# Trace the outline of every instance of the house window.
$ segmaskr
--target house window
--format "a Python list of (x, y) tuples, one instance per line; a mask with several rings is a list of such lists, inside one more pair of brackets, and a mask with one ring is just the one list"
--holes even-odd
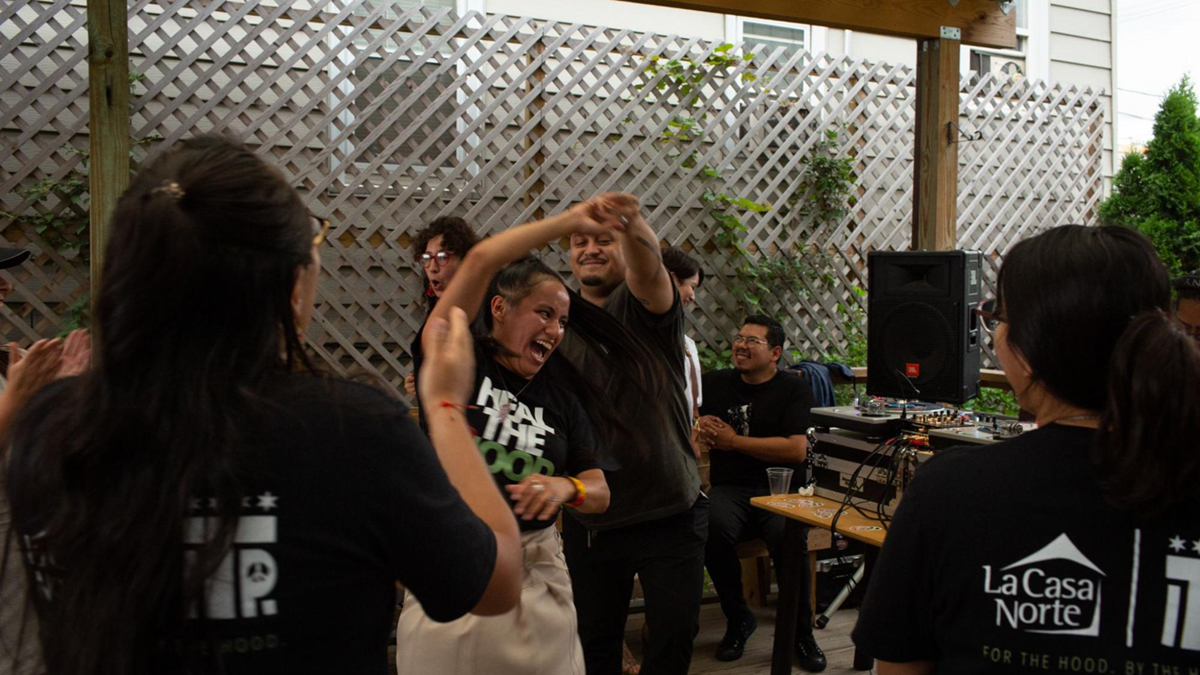
[[(1016, 26), (1017, 45), (1015, 49), (997, 49), (973, 48), (969, 49), (969, 69), (981, 75), (987, 73), (1015, 80), (1031, 75), (1031, 42), (1033, 34), (1031, 28), (1035, 24), (1032, 20), (1029, 0), (1015, 0), (1014, 7)], [(1045, 77), (1044, 73), (1034, 72), (1033, 77)], [(1037, 20), (1048, 20), (1048, 18), (1038, 15)]]
[[(475, 0), (381, 0), (362, 4), (353, 11), (356, 16), (376, 16), (372, 26), (355, 33), (349, 47), (340, 51), (331, 71), (338, 84), (332, 103), (343, 108), (332, 131), (340, 152), (332, 160), (342, 171), (343, 182), (367, 189), (382, 187), (392, 191), (430, 188), (452, 175), (455, 188), (476, 172), (468, 165), (464, 174), (462, 164), (471, 145), (479, 140), (473, 135), (464, 136), (468, 123), (479, 111), (469, 104), (469, 91), (479, 83), (473, 78), (463, 79), (463, 64), (449, 61), (456, 47), (457, 39), (443, 40), (439, 28), (451, 26), (455, 17), (447, 15), (421, 38), (413, 41), (413, 33), (395, 24), (405, 12), (417, 6), (461, 12), (475, 8)], [(340, 45), (352, 29), (349, 25), (339, 40)]]
[[(773, 67), (768, 70), (774, 70), (786, 63), (798, 53), (806, 52), (815, 53), (824, 50), (827, 28), (754, 18), (732, 16), (726, 15), (726, 41), (733, 43), (741, 42), (746, 53), (757, 50), (762, 56), (782, 48), (783, 52), (773, 63)], [(759, 70), (760, 77), (764, 75), (778, 77), (770, 82), (777, 88), (785, 88), (795, 79), (793, 74), (774, 74)]]
[(771, 22), (754, 19), (741, 19), (741, 36), (745, 49), (749, 52), (759, 45), (765, 45), (764, 51), (772, 51), (780, 47), (784, 49), (787, 59), (797, 52), (804, 52), (809, 47), (811, 27), (807, 26), (777, 22)]

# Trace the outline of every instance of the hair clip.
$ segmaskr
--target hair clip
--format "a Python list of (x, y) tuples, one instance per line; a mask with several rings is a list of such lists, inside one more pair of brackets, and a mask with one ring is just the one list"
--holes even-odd
[(151, 194), (165, 193), (177, 201), (183, 197), (185, 193), (181, 187), (177, 182), (166, 180), (159, 186), (152, 189)]

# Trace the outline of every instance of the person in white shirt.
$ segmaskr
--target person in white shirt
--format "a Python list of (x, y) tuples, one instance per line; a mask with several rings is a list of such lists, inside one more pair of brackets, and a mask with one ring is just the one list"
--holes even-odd
[[(663, 262), (679, 291), (682, 305), (687, 308), (695, 302), (696, 294), (704, 279), (704, 272), (698, 260), (677, 247), (665, 247), (663, 251)], [(687, 399), (691, 404), (694, 419), (702, 402), (701, 371), (698, 351), (694, 339), (684, 335), (687, 368), (686, 387)]]

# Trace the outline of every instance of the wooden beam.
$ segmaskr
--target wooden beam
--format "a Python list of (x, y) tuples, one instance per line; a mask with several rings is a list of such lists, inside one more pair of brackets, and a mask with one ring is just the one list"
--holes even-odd
[[(981, 386), (985, 388), (993, 388), (1008, 391), (1012, 391), (1012, 387), (1003, 371), (996, 369), (981, 369), (980, 374), (980, 378)], [(865, 384), (867, 377), (867, 367), (853, 367), (854, 382)]]
[(89, 71), (89, 126), (90, 148), (89, 169), (91, 282), (93, 307), (97, 297), (104, 253), (107, 242), (107, 224), (118, 199), (128, 184), (130, 176), (130, 134), (128, 22), (126, 0), (87, 0), (88, 55)]
[(984, 47), (1016, 49), (1015, 11), (1004, 14), (996, 0), (961, 0), (953, 7), (949, 0), (757, 0), (751, 3), (744, 0), (631, 0), (638, 3), (801, 23), (890, 35), (914, 39), (938, 37), (942, 26), (960, 28), (962, 43)]
[(959, 41), (951, 39), (934, 38), (919, 41), (916, 86), (916, 110), (914, 168), (913, 250), (954, 250), (957, 246), (958, 131), (959, 98)]

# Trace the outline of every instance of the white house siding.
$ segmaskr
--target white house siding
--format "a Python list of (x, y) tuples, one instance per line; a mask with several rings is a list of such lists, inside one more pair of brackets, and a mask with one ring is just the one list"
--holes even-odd
[(710, 39), (721, 39), (724, 35), (724, 15), (712, 13), (645, 5), (614, 0), (485, 0), (486, 12), (491, 13), (530, 17), (572, 23), (579, 23), (632, 30)]
[(1116, 109), (1115, 95), (1117, 91), (1115, 16), (1116, 0), (1055, 0), (1050, 3), (1050, 33), (1049, 76), (1051, 80), (1078, 85), (1082, 87), (1104, 88), (1107, 111), (1104, 129), (1104, 168), (1106, 179), (1111, 178), (1116, 166), (1114, 148)]
[[(1114, 173), (1114, 138), (1116, 77), (1115, 0), (1029, 0), (1031, 31), (1026, 70), (1030, 77), (1104, 90), (1106, 107), (1103, 168), (1106, 179)], [(483, 0), (485, 11), (712, 39), (734, 40), (729, 28), (734, 17), (612, 0)], [(833, 55), (878, 62), (916, 65), (916, 46), (913, 40), (860, 32), (814, 27), (818, 37), (823, 30), (823, 49)], [(964, 71), (969, 58), (964, 49)]]

